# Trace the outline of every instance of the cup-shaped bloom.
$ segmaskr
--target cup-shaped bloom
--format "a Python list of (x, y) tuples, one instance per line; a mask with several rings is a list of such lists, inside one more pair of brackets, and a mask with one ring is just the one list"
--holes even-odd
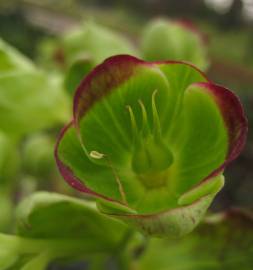
[(145, 233), (159, 236), (163, 235), (180, 236), (191, 231), (201, 219), (216, 194), (223, 185), (223, 170), (227, 164), (238, 156), (244, 144), (247, 128), (247, 123), (239, 100), (232, 92), (211, 82), (196, 68), (186, 63), (170, 61), (162, 62), (146, 62), (131, 56), (123, 55), (111, 57), (94, 69), (82, 82), (77, 90), (74, 98), (73, 119), (61, 132), (55, 151), (57, 163), (61, 174), (72, 187), (99, 198), (98, 203), (100, 210), (133, 225)]
[(172, 21), (165, 19), (155, 19), (148, 24), (144, 30), (142, 37), (142, 55), (144, 59), (150, 61), (171, 59), (183, 61), (188, 61), (192, 63), (198, 67), (204, 70), (208, 67), (207, 48), (206, 39), (204, 35), (190, 21)]

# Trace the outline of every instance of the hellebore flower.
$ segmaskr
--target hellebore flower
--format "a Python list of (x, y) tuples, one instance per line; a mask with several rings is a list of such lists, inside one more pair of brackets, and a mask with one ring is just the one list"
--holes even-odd
[(188, 61), (192, 63), (203, 70), (207, 69), (209, 62), (207, 56), (207, 48), (206, 39), (205, 35), (198, 30), (198, 28), (189, 21), (182, 20), (176, 21), (165, 19), (155, 19), (148, 24), (144, 30), (142, 37), (142, 56), (144, 60), (153, 61), (171, 59), (183, 61)]
[(100, 211), (125, 221), (146, 234), (158, 236), (163, 235), (177, 237), (190, 232), (199, 222), (215, 196), (223, 185), (223, 171), (226, 165), (238, 156), (244, 144), (247, 131), (247, 123), (239, 100), (232, 92), (211, 82), (197, 69), (189, 64), (174, 61), (154, 62), (146, 62), (131, 56), (122, 55), (112, 57), (96, 67), (82, 82), (77, 90), (74, 98), (73, 119), (61, 132), (55, 151), (55, 155), (60, 172), (69, 184), (76, 189), (97, 197)]

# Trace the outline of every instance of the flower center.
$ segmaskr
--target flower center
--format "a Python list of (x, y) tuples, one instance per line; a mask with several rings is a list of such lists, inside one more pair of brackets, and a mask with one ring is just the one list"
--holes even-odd
[(173, 156), (171, 151), (162, 138), (160, 122), (155, 100), (157, 90), (155, 90), (152, 95), (152, 100), (151, 104), (152, 108), (152, 128), (150, 128), (148, 121), (146, 109), (142, 101), (139, 100), (139, 104), (141, 108), (142, 112), (142, 126), (140, 129), (137, 127), (136, 120), (135, 116), (131, 107), (127, 106), (129, 112), (131, 123), (133, 135), (134, 144), (132, 158), (132, 167), (133, 171), (137, 174), (138, 178), (143, 184), (146, 188), (157, 188), (166, 185), (167, 180), (168, 176), (168, 168), (172, 165), (173, 161)]

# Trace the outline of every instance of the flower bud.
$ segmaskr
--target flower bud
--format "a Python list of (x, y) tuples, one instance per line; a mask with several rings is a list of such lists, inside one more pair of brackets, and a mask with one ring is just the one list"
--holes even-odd
[(143, 59), (150, 61), (163, 60), (167, 60), (171, 59), (183, 61), (188, 61), (192, 63), (198, 67), (203, 70), (207, 69), (208, 65), (207, 52), (207, 45), (204, 36), (191, 22), (185, 21), (172, 21), (164, 19), (157, 19), (150, 22), (144, 30), (142, 37), (142, 43)]

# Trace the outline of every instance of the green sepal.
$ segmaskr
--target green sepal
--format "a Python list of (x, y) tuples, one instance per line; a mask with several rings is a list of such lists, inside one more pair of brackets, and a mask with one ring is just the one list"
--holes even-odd
[(192, 203), (198, 199), (209, 194), (213, 194), (214, 195), (219, 192), (224, 185), (224, 177), (223, 175), (219, 175), (219, 176), (214, 177), (204, 181), (189, 191), (185, 193), (178, 199), (178, 203), (180, 206), (185, 205), (191, 204)]
[(173, 209), (159, 213), (149, 214), (144, 215), (138, 214), (114, 213), (116, 214), (102, 212), (113, 217), (116, 217), (122, 220), (134, 228), (136, 228), (140, 231), (145, 235), (159, 237), (178, 238), (183, 236), (191, 232), (198, 224), (202, 219), (212, 201), (214, 196), (208, 195), (201, 198), (195, 202), (190, 205)]
[(115, 214), (137, 214), (137, 212), (135, 210), (128, 207), (122, 204), (115, 202), (108, 201), (100, 199), (99, 201), (99, 198), (96, 202), (98, 209), (101, 213), (110, 214), (114, 215)]

